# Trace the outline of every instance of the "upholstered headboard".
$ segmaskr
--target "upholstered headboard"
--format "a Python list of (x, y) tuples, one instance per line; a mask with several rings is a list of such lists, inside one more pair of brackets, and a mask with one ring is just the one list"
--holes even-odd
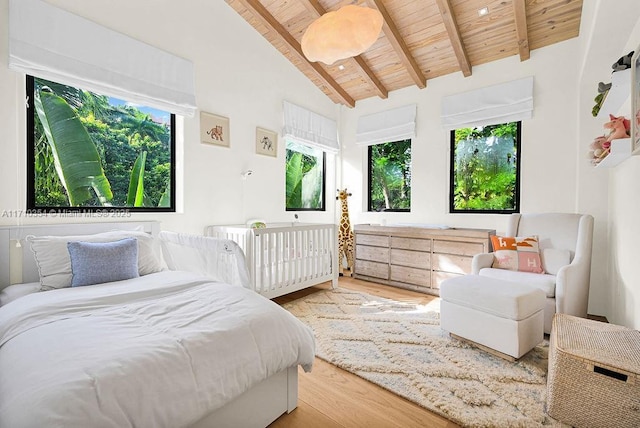
[(113, 222), (39, 225), (0, 226), (0, 289), (14, 283), (39, 282), (39, 275), (37, 266), (29, 245), (24, 238), (29, 235), (43, 236), (48, 235), (58, 236), (71, 235), (85, 235), (116, 230), (142, 230), (155, 236), (160, 232), (160, 223), (156, 221), (132, 221), (130, 222)]

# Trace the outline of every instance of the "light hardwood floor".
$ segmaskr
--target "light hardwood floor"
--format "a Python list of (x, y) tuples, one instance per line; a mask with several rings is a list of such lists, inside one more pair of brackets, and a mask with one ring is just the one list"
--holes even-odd
[[(456, 424), (382, 388), (316, 357), (311, 374), (299, 370), (299, 395), (298, 408), (291, 413), (283, 415), (269, 426), (275, 428), (350, 428), (355, 427), (378, 428), (443, 427), (450, 428), (459, 427)], [(433, 296), (345, 277), (340, 277), (338, 286), (388, 298), (425, 304), (432, 300)], [(274, 299), (277, 303), (282, 304), (331, 287), (326, 283)]]

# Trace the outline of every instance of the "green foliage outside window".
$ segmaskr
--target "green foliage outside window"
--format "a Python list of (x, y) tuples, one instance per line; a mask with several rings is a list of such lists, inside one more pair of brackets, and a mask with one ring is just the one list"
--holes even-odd
[(369, 146), (369, 211), (409, 211), (411, 204), (411, 139), (394, 142), (391, 142)]
[(173, 116), (166, 112), (149, 108), (131, 106), (120, 100), (37, 78), (29, 78), (28, 89), (34, 102), (29, 109), (33, 130), (29, 140), (29, 151), (33, 164), (28, 166), (33, 175), (33, 182), (28, 183), (28, 209), (48, 208), (130, 208), (142, 211), (174, 211), (171, 202), (173, 175)]
[(503, 124), (474, 128), (463, 128), (452, 131), (451, 170), (452, 168), (450, 212), (498, 212), (502, 213), (517, 212), (519, 208), (519, 154), (520, 122), (512, 122)]
[(325, 207), (324, 189), (325, 185), (324, 179), (325, 171), (325, 154), (322, 150), (288, 140), (286, 144), (286, 210), (316, 210), (323, 211)]

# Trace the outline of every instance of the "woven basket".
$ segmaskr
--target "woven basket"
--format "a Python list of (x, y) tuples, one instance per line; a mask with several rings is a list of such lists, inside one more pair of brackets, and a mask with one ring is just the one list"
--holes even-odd
[(563, 314), (555, 314), (550, 338), (549, 367), (547, 388), (547, 412), (551, 417), (576, 427), (610, 427), (614, 428), (629, 427), (640, 427), (640, 331), (630, 329), (620, 326), (579, 318)]

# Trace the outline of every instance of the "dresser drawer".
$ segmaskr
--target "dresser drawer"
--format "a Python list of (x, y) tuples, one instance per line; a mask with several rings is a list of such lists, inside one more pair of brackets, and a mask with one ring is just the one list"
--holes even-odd
[(489, 237), (495, 234), (495, 230), (462, 228), (442, 229), (423, 227), (396, 225), (392, 226), (368, 224), (354, 225), (355, 243), (355, 259), (354, 277), (388, 285), (437, 295), (440, 284), (446, 279), (471, 273), (473, 255), (489, 251)]
[(432, 280), (431, 284), (432, 288), (439, 289), (442, 282), (448, 279), (452, 278), (456, 278), (461, 276), (460, 274), (448, 273), (450, 272), (433, 271), (432, 274)]
[(422, 252), (392, 248), (390, 260), (392, 265), (398, 265), (414, 267), (425, 269), (431, 269), (431, 254), (428, 252)]
[(390, 278), (392, 281), (396, 281), (411, 284), (427, 287), (431, 286), (430, 285), (430, 271), (426, 270), (409, 267), (392, 265)]
[(389, 259), (389, 247), (379, 247), (363, 245), (356, 245), (356, 258), (358, 259), (388, 263)]
[(395, 237), (391, 237), (391, 247), (394, 248), (422, 251), (430, 252), (432, 239), (419, 239), (411, 238)]
[(365, 245), (384, 247), (389, 247), (389, 237), (387, 236), (376, 235), (356, 234), (356, 244)]
[(471, 273), (472, 257), (468, 257), (449, 254), (433, 254), (432, 265), (433, 270), (461, 274), (467, 274)]
[(389, 279), (389, 265), (386, 263), (382, 263), (374, 262), (363, 260), (356, 259), (355, 264), (355, 274), (383, 279)]
[(483, 243), (462, 242), (439, 240), (434, 240), (434, 247), (433, 251), (439, 253), (455, 254), (456, 255), (473, 256), (473, 255), (485, 252)]

